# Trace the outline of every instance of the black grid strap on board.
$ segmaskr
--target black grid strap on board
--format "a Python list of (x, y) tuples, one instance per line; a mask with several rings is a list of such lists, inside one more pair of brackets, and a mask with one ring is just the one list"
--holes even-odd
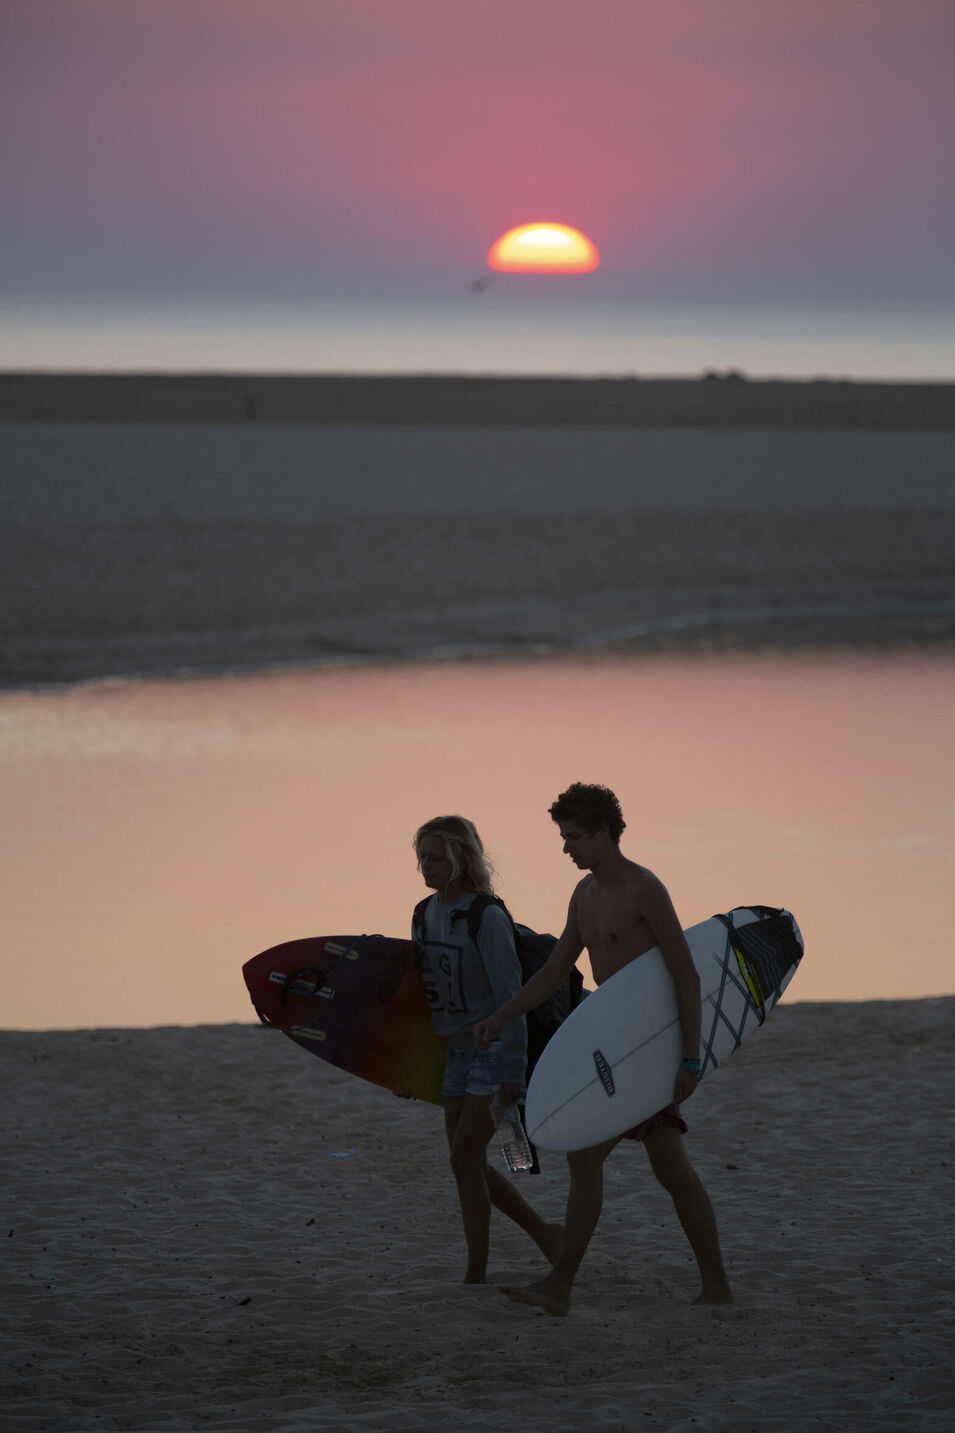
[(772, 997), (778, 997), (783, 978), (800, 960), (802, 952), (794, 930), (791, 917), (784, 911), (766, 912), (757, 921), (741, 926), (733, 926), (726, 916), (717, 917), (731, 930), (733, 946), (744, 959), (748, 980), (763, 1007)]
[[(758, 920), (741, 927), (734, 924), (731, 915), (716, 915), (726, 928), (727, 935), (723, 957), (717, 959), (721, 967), (721, 982), (713, 1000), (713, 1015), (710, 1031), (702, 1034), (703, 1060), (700, 1077), (720, 1063), (712, 1050), (719, 1027), (725, 1025), (738, 1049), (751, 1016), (761, 1025), (767, 1014), (767, 1000), (776, 1001), (783, 977), (801, 960), (802, 950), (788, 912), (775, 908), (755, 906), (746, 909), (759, 912)], [(744, 1003), (736, 1026), (722, 1007), (727, 985), (734, 987), (743, 997)]]
[[(700, 1074), (701, 1080), (710, 1067), (717, 1068), (719, 1064), (713, 1048), (720, 1025), (726, 1026), (734, 1042), (733, 1049), (739, 1048), (748, 1019), (754, 1012), (760, 1024), (766, 1016), (755, 1003), (752, 995), (738, 971), (738, 958), (733, 948), (732, 939), (736, 929), (730, 920), (725, 920), (728, 932), (722, 959), (716, 957), (721, 969), (721, 980), (719, 988), (712, 1000), (713, 1016), (709, 1034), (702, 1032), (701, 1037), (704, 1054)], [(738, 1027), (734, 1025), (723, 1006), (727, 983), (736, 988), (743, 997), (743, 1001)]]

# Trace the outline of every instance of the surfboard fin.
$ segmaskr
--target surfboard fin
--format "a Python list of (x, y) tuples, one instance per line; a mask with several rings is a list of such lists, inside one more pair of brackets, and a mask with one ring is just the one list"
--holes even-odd
[[(270, 981), (279, 983), (283, 986), (278, 998), (280, 1004), (287, 1005), (289, 994), (317, 997), (329, 998), (333, 992), (328, 988), (325, 974), (314, 967), (305, 967), (287, 974), (279, 972), (271, 972)], [(306, 981), (305, 976), (313, 977), (311, 982)]]

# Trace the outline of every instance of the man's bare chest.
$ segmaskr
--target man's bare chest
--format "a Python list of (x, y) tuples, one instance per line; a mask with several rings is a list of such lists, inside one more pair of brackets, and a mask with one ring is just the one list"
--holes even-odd
[(581, 901), (578, 915), (581, 940), (588, 950), (596, 978), (601, 979), (598, 966), (610, 973), (640, 955), (655, 943), (652, 931), (635, 900), (620, 896), (615, 898), (589, 892), (587, 897)]

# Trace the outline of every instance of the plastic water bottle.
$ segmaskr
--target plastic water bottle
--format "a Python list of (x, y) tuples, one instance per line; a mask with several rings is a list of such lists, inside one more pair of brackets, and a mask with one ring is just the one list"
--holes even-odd
[(519, 1104), (515, 1102), (505, 1106), (498, 1093), (492, 1097), (490, 1109), (506, 1166), (510, 1173), (530, 1173), (539, 1168), (535, 1152), (528, 1139), (524, 1125)]

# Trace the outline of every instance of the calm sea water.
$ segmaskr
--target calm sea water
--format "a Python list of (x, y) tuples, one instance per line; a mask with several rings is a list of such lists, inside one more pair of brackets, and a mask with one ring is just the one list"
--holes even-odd
[(955, 991), (951, 937), (955, 916), (952, 714), (955, 703), (955, 656), (821, 656), (575, 659), (542, 662), (428, 664), (210, 680), (119, 684), (0, 696), (2, 1024), (11, 1029), (250, 1020), (239, 967), (256, 950), (300, 935), (370, 932), (404, 935), (421, 888), (410, 846), (420, 821), (453, 809), (474, 818), (498, 866), (501, 891), (519, 918), (541, 929), (559, 930), (575, 877), (546, 811), (571, 780), (603, 781), (618, 790), (628, 822), (623, 849), (666, 879), (685, 925), (741, 903), (783, 904), (794, 912), (806, 937), (807, 955), (786, 999), (802, 1000), (918, 997)]
[(480, 296), (463, 287), (440, 298), (399, 301), (368, 298), (345, 303), (281, 305), (149, 304), (6, 304), (0, 314), (0, 367), (13, 369), (292, 372), (388, 372), (695, 376), (709, 370), (741, 370), (755, 377), (951, 380), (955, 375), (955, 310), (937, 305), (869, 307), (847, 305), (663, 304), (631, 296), (589, 301), (559, 281), (548, 280), (531, 301), (525, 286), (498, 280)]

